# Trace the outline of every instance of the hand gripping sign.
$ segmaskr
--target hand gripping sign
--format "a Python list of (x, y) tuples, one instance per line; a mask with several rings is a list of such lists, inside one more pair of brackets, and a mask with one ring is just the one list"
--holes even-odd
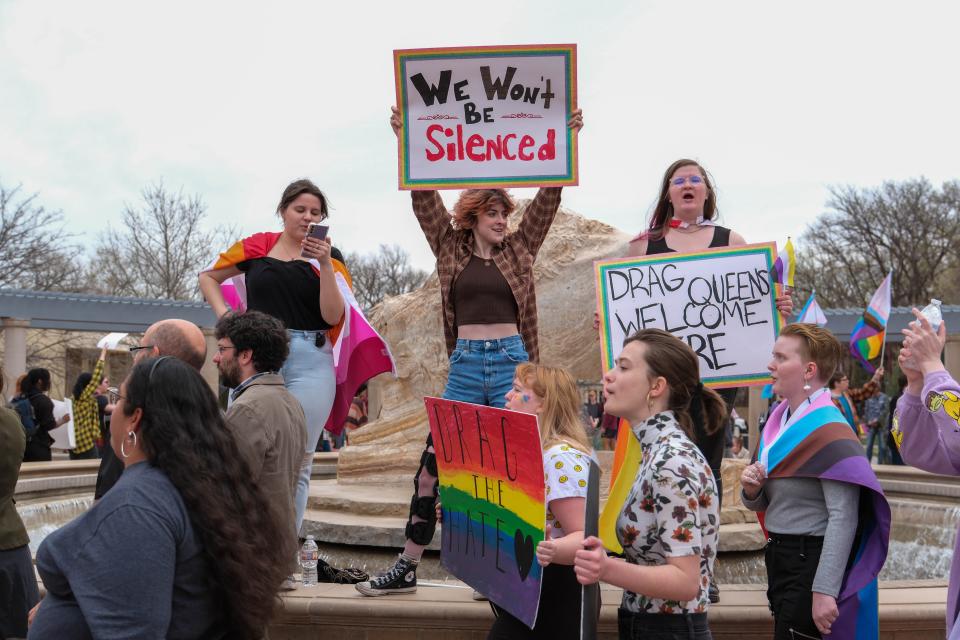
[(399, 188), (404, 189), (436, 189), (476, 187), (541, 186), (577, 185), (577, 136), (566, 124), (576, 105), (576, 45), (533, 45), (394, 50), (397, 103), (403, 123), (399, 139)]

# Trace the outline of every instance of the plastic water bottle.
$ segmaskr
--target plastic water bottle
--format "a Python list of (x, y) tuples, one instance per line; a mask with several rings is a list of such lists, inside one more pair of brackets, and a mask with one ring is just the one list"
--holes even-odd
[(301, 549), (300, 556), (300, 564), (302, 568), (302, 585), (306, 587), (316, 586), (318, 580), (317, 569), (319, 554), (318, 547), (312, 535), (308, 535)]
[[(941, 301), (937, 299), (931, 299), (930, 303), (921, 310), (921, 315), (925, 317), (930, 324), (932, 331), (937, 332), (943, 320), (941, 305)], [(910, 357), (905, 364), (909, 367), (915, 369), (917, 368), (914, 358)], [(911, 328), (915, 329), (919, 329), (919, 321), (915, 320), (910, 323)]]
[(943, 319), (941, 305), (941, 301), (937, 299), (931, 299), (930, 303), (920, 312), (929, 322), (933, 331), (938, 331)]

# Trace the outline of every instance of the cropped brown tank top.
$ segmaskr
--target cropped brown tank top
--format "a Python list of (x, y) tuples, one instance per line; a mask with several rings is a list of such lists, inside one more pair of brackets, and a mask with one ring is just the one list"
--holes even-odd
[(473, 254), (467, 265), (457, 278), (453, 286), (452, 297), (456, 326), (475, 324), (493, 324), (506, 323), (517, 324), (518, 306), (508, 283), (494, 262)]

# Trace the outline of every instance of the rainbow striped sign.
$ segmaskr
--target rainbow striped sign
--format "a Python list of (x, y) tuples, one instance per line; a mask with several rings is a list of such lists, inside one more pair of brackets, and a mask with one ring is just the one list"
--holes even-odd
[(672, 253), (598, 261), (595, 267), (603, 371), (612, 368), (625, 338), (642, 328), (661, 328), (686, 341), (699, 356), (701, 378), (704, 385), (716, 388), (762, 385), (770, 380), (767, 365), (782, 322), (775, 303), (776, 291), (773, 267), (777, 256), (776, 244), (771, 242), (686, 253)]
[(441, 561), (449, 571), (532, 628), (536, 620), (540, 596), (542, 570), (535, 558), (536, 547), (544, 538), (546, 512), (543, 458), (537, 419), (534, 415), (426, 396), (425, 401), (438, 467), (440, 499), (442, 506)]
[(565, 125), (576, 108), (576, 44), (434, 48), (394, 50), (394, 61), (397, 103), (403, 122), (398, 151), (399, 189), (448, 189), (472, 187), (555, 186), (578, 185), (577, 135)]

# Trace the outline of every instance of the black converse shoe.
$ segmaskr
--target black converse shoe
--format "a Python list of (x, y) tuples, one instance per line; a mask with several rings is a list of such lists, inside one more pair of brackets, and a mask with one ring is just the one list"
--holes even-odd
[(368, 596), (380, 596), (392, 594), (411, 593), (416, 592), (417, 588), (416, 571), (417, 563), (406, 560), (401, 556), (390, 570), (382, 576), (366, 581), (355, 584), (356, 591)]

